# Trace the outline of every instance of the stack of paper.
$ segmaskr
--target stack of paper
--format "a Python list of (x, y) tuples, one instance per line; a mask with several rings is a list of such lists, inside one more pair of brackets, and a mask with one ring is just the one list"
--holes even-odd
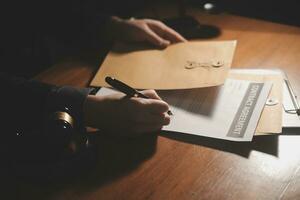
[[(163, 130), (183, 133), (210, 137), (235, 141), (251, 141), (264, 106), (272, 85), (271, 83), (255, 83), (248, 81), (229, 79), (227, 79), (224, 85), (219, 87), (194, 89), (168, 90), (159, 90), (158, 93), (162, 99), (168, 103), (173, 114), (171, 117), (171, 123), (163, 128)], [(116, 93), (117, 91), (107, 88), (101, 88), (97, 94), (98, 95), (106, 95)]]
[[(156, 89), (161, 97), (168, 102), (173, 113), (170, 125), (164, 127), (164, 130), (204, 136), (235, 141), (251, 141), (254, 134), (262, 134), (277, 133), (281, 132), (282, 122), (282, 77), (277, 74), (268, 74), (254, 73), (249, 71), (235, 70), (229, 73), (234, 53), (236, 41), (220, 41), (216, 42), (190, 42), (173, 45), (163, 50), (142, 49), (137, 47), (131, 48), (124, 48), (124, 46), (118, 46), (112, 51), (108, 55), (92, 82), (91, 86), (108, 87), (104, 80), (106, 76), (112, 76), (120, 80), (137, 89)], [(110, 94), (117, 91), (106, 88), (102, 88), (97, 95), (101, 95)], [(268, 106), (264, 106), (267, 100), (271, 101), (270, 98), (278, 103)], [(271, 116), (274, 123), (268, 123)]]

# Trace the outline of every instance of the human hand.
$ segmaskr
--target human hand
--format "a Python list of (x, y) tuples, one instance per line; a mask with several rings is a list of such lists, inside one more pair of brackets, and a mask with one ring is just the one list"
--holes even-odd
[(156, 46), (160, 48), (164, 48), (172, 43), (183, 42), (187, 41), (186, 39), (174, 30), (167, 26), (163, 23), (159, 21), (150, 19), (131, 19), (127, 20), (121, 19), (117, 17), (112, 17), (110, 23), (109, 27), (109, 31), (112, 35), (115, 40), (125, 41), (130, 42), (147, 42)]
[(84, 119), (87, 126), (97, 128), (103, 131), (120, 135), (134, 135), (161, 130), (162, 126), (166, 125), (170, 123), (170, 117), (166, 113), (169, 109), (167, 103), (161, 100), (154, 90), (146, 90), (141, 93), (151, 98), (147, 99), (134, 97), (129, 98), (121, 93), (103, 96), (97, 96), (89, 95), (86, 100), (84, 106)]

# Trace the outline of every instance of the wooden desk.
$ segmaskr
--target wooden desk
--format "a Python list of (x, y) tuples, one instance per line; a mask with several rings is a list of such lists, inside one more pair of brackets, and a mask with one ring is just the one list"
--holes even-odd
[[(18, 192), (22, 199), (39, 199), (43, 198), (56, 199), (150, 199), (156, 200), (177, 199), (250, 199), (300, 199), (300, 136), (288, 135), (256, 137), (252, 143), (236, 143), (221, 141), (199, 137), (186, 137), (179, 135), (164, 135), (156, 138), (129, 140), (100, 137), (100, 162), (94, 171), (86, 173), (85, 177), (79, 178), (72, 183), (46, 187), (31, 185), (24, 188), (20, 186)], [(286, 70), (297, 93), (300, 94), (300, 72), (299, 68), (300, 60), (300, 28), (224, 14), (216, 15), (201, 14), (196, 9), (192, 9), (188, 12), (204, 23), (214, 25), (220, 28), (222, 32), (215, 40), (229, 40), (236, 39), (238, 43), (232, 67), (253, 68), (271, 68), (275, 67)], [(74, 67), (66, 64), (54, 67), (39, 76), (40, 80), (61, 85), (66, 84), (83, 87), (91, 80), (96, 68), (88, 65), (79, 63)], [(298, 134), (299, 130), (290, 133)]]

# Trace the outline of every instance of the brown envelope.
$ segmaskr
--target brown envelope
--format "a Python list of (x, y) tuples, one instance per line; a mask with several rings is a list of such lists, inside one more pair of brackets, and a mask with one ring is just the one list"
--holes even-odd
[[(107, 56), (91, 83), (92, 86), (108, 86), (105, 81), (105, 76), (111, 76), (120, 80), (137, 89), (177, 89), (194, 88), (214, 86), (223, 84), (228, 74), (232, 61), (236, 44), (236, 41), (217, 41), (201, 42), (187, 42), (174, 44), (162, 50), (144, 48), (140, 46), (130, 46), (122, 44), (117, 44)], [(199, 66), (192, 69), (187, 69), (186, 66), (192, 63)], [(220, 66), (212, 66), (218, 62), (223, 64)]]
[[(229, 74), (229, 78), (237, 79), (242, 80), (248, 80), (258, 82), (272, 82), (273, 84), (269, 97), (278, 102), (276, 105), (268, 106), (267, 104), (264, 108), (259, 121), (256, 131), (255, 135), (260, 135), (277, 134), (282, 132), (282, 104), (283, 78), (281, 74), (267, 73), (258, 74), (256, 73), (250, 73), (244, 72), (240, 73), (239, 70), (232, 70)], [(251, 69), (248, 70), (251, 71)]]

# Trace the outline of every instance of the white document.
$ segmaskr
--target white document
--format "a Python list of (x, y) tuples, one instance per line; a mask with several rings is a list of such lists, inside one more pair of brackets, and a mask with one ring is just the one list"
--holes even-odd
[[(235, 141), (251, 141), (254, 134), (259, 119), (272, 85), (271, 83), (254, 83), (249, 81), (228, 79), (223, 86), (205, 88), (177, 90), (165, 90), (157, 91), (164, 101), (168, 103), (173, 114), (171, 117), (171, 123), (163, 128), (163, 130), (209, 137)], [(104, 95), (114, 93), (114, 90), (102, 87), (96, 95)]]
[(191, 134), (235, 141), (251, 141), (263, 108), (271, 88), (271, 83), (256, 83), (240, 80), (227, 79), (224, 85), (220, 87), (201, 89), (195, 89), (176, 91), (162, 91), (158, 94), (170, 105), (170, 109), (174, 114), (169, 125), (163, 128), (164, 130)]

